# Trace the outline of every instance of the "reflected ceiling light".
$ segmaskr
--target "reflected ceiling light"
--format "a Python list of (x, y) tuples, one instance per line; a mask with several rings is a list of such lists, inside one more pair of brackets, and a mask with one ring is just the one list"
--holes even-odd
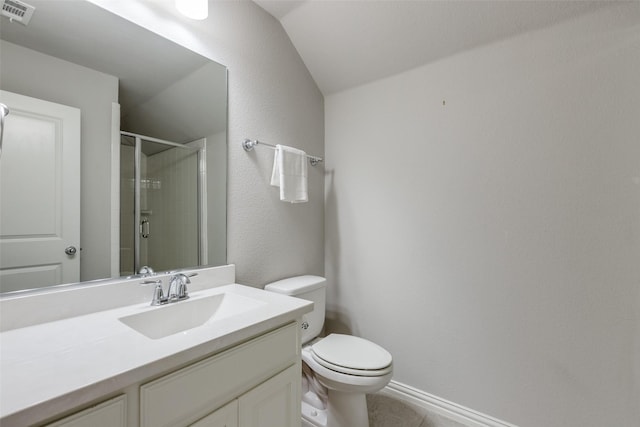
[(208, 0), (175, 0), (175, 6), (178, 11), (185, 16), (189, 18), (199, 20), (205, 20), (208, 16)]

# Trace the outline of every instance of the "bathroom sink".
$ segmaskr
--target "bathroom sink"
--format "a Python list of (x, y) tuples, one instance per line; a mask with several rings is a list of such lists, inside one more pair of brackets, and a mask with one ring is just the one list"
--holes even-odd
[(242, 314), (265, 305), (262, 301), (228, 292), (181, 301), (158, 307), (149, 307), (148, 311), (118, 318), (121, 322), (136, 331), (152, 339), (158, 339), (206, 325), (210, 325), (219, 320)]

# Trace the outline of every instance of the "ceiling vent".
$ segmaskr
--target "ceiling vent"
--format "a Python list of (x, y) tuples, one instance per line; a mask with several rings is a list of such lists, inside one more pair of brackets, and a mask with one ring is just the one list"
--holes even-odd
[(13, 22), (18, 22), (26, 26), (29, 22), (33, 14), (35, 7), (18, 0), (0, 0), (2, 7), (2, 15), (7, 17)]

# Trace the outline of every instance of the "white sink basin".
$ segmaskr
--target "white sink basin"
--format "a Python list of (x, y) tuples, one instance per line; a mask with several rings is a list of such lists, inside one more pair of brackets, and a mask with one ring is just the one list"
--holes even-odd
[(151, 339), (159, 339), (205, 325), (213, 324), (218, 320), (242, 314), (259, 307), (264, 306), (265, 302), (228, 292), (203, 297), (185, 300), (158, 307), (149, 307), (147, 311), (118, 318), (122, 323)]

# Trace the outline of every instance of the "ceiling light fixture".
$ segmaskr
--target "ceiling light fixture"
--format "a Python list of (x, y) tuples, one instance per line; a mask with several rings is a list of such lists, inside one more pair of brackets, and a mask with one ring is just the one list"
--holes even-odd
[(208, 0), (175, 0), (175, 6), (178, 11), (185, 16), (192, 19), (199, 20), (205, 20), (208, 16)]

